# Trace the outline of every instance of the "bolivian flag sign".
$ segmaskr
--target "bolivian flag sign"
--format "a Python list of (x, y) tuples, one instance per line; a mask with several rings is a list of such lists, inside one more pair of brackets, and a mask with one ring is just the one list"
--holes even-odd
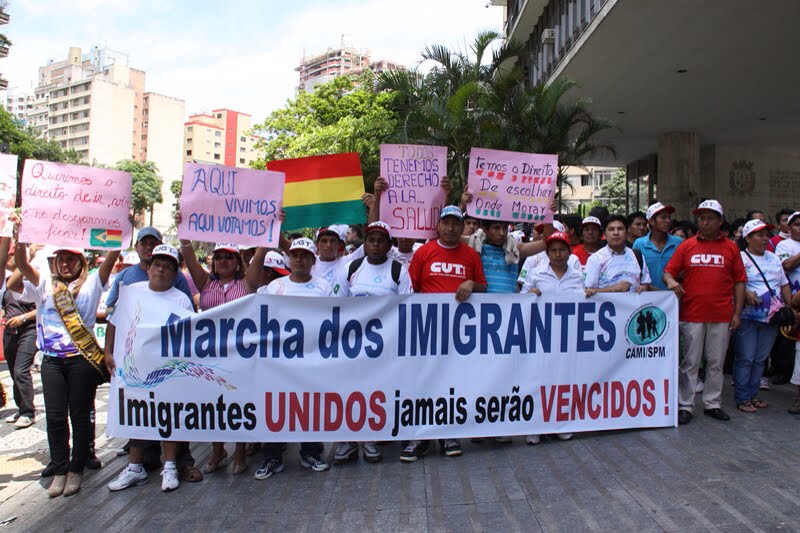
[(121, 230), (101, 229), (90, 229), (90, 246), (100, 248), (119, 249), (122, 245), (122, 240), (123, 234)]
[(366, 212), (361, 199), (364, 193), (363, 177), (358, 153), (343, 153), (339, 154), (273, 161), (267, 163), (267, 170), (285, 173), (285, 182), (283, 206), (286, 216), (282, 226), (283, 230), (320, 227), (332, 224), (361, 224), (366, 222)]

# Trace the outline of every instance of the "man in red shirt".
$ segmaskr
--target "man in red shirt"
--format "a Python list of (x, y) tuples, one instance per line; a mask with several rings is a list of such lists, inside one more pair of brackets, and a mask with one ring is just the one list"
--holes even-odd
[[(485, 292), (487, 285), (481, 259), (477, 252), (462, 242), (461, 237), (463, 229), (463, 214), (459, 207), (450, 205), (442, 209), (437, 229), (438, 239), (430, 241), (418, 249), (412, 259), (408, 269), (414, 291), (418, 293), (455, 293), (455, 299), (459, 302), (465, 302), (473, 292)], [(429, 446), (429, 441), (413, 440), (401, 452), (400, 460), (406, 462), (413, 462), (427, 453)], [(463, 453), (458, 439), (447, 439), (442, 444), (446, 456), (458, 456)]]
[[(723, 237), (720, 231), (723, 220), (722, 206), (715, 200), (705, 200), (694, 210), (699, 228), (698, 234), (680, 244), (665, 268), (664, 281), (668, 289), (673, 290), (680, 301), (680, 331), (683, 353), (679, 371), (679, 425), (691, 422), (695, 399), (695, 390), (700, 362), (705, 354), (706, 362), (706, 376), (703, 396), (704, 414), (723, 421), (731, 419), (719, 406), (723, 383), (723, 366), (731, 332), (739, 327), (741, 313), (744, 303), (746, 276), (739, 250), (733, 242)], [(682, 283), (676, 280), (683, 275)]]
[(576, 256), (580, 261), (581, 265), (585, 267), (589, 257), (605, 245), (601, 238), (603, 229), (601, 220), (594, 216), (589, 216), (583, 219), (581, 226), (581, 243), (572, 248), (572, 254)]

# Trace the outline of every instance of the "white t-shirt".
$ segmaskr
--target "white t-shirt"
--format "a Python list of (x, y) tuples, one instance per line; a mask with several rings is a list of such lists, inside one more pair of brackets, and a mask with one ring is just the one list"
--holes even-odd
[(389, 259), (391, 259), (400, 262), (406, 269), (411, 261), (416, 250), (417, 249), (412, 249), (412, 251), (406, 253), (399, 251), (398, 247), (394, 246), (390, 249), (388, 255)]
[(349, 263), (353, 260), (358, 258), (354, 254), (339, 257), (333, 261), (323, 261), (318, 257), (311, 271), (312, 276), (320, 278), (326, 281), (331, 287), (334, 296), (349, 296), (349, 285), (347, 281), (347, 275)]
[[(149, 294), (168, 301), (174, 305), (192, 312), (194, 312), (194, 307), (188, 296), (180, 290), (172, 286), (167, 291), (155, 291), (149, 288), (149, 281), (142, 281), (130, 285), (127, 287), (143, 294)], [(108, 318), (108, 322), (116, 326), (115, 317), (114, 313)], [(129, 289), (125, 294), (130, 297), (135, 297), (136, 293)]]
[[(19, 300), (36, 303), (37, 309), (36, 317), (37, 323), (37, 344), (40, 350), (46, 355), (56, 357), (68, 357), (80, 355), (79, 351), (73, 342), (54, 304), (52, 294), (52, 279), (41, 270), (39, 286), (35, 286), (29, 280), (23, 280), (25, 290)], [(96, 320), (96, 313), (101, 296), (105, 287), (101, 283), (98, 271), (88, 275), (75, 300), (75, 304), (83, 323), (89, 330), (93, 330)]]
[[(800, 253), (800, 241), (796, 241), (790, 238), (780, 241), (776, 247), (775, 255), (777, 255), (778, 259), (782, 262)], [(800, 291), (800, 266), (786, 273), (793, 294)]]
[[(526, 258), (521, 269), (516, 282), (521, 285), (525, 284), (526, 277), (537, 268), (540, 264), (549, 264), (546, 251), (541, 251)], [(582, 266), (577, 256), (571, 254), (567, 261), (567, 265), (568, 269), (576, 269), (580, 272), (582, 272)], [(521, 290), (521, 292), (526, 292), (528, 291)]]
[(746, 305), (742, 312), (742, 318), (763, 322), (767, 322), (773, 291), (776, 296), (782, 295), (780, 288), (789, 282), (781, 264), (781, 260), (774, 254), (768, 251), (761, 256), (750, 254), (768, 281), (769, 287), (765, 286), (764, 279), (746, 252), (742, 251), (741, 256), (747, 276), (746, 290), (758, 294), (761, 303), (757, 306)]
[(585, 273), (585, 287), (590, 288), (605, 288), (622, 281), (628, 281), (630, 285), (629, 293), (637, 290), (641, 284), (649, 284), (651, 280), (646, 262), (643, 261), (642, 268), (640, 268), (635, 254), (632, 249), (625, 247), (622, 253), (613, 252), (609, 246), (605, 246), (589, 257), (586, 264)]
[(269, 284), (258, 289), (256, 293), (263, 294), (289, 296), (324, 297), (329, 297), (342, 296), (341, 291), (338, 295), (334, 293), (332, 287), (328, 282), (321, 278), (314, 276), (307, 282), (303, 283), (299, 283), (291, 281), (288, 275), (274, 280)]
[(350, 278), (350, 295), (355, 297), (370, 296), (379, 296), (399, 294), (409, 294), (413, 292), (409, 275), (406, 268), (401, 268), (399, 283), (395, 284), (392, 274), (392, 262), (391, 258), (380, 265), (373, 265), (365, 258), (359, 267)]
[(532, 288), (536, 288), (540, 290), (543, 295), (554, 294), (557, 292), (584, 292), (584, 279), (582, 269), (580, 263), (575, 256), (570, 256), (570, 259), (575, 258), (575, 265), (568, 260), (567, 269), (564, 275), (559, 279), (551, 268), (549, 261), (541, 261), (536, 265), (534, 269), (527, 273), (521, 289), (519, 293), (529, 293)]

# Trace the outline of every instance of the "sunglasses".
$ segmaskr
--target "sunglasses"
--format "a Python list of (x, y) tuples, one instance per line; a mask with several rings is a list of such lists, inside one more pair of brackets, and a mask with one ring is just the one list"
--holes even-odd
[(230, 253), (221, 253), (219, 254), (215, 254), (214, 256), (214, 260), (233, 260), (238, 256)]

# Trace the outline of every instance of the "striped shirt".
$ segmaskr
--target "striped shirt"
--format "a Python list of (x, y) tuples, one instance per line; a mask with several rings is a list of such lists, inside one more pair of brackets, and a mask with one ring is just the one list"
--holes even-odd
[(225, 286), (217, 277), (211, 276), (200, 294), (199, 306), (201, 310), (208, 310), (243, 297), (249, 294), (245, 282), (243, 278), (234, 279)]
[(484, 243), (480, 254), (484, 272), (487, 283), (487, 293), (513, 293), (517, 292), (518, 265), (516, 263), (508, 264), (506, 261), (506, 254), (503, 248)]

